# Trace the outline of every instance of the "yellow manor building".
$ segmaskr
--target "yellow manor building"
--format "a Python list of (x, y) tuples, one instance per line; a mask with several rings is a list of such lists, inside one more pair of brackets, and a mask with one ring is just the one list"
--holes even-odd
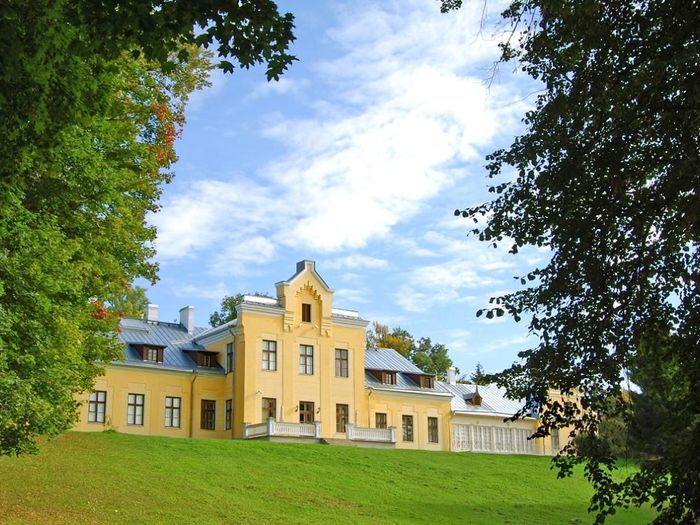
[(97, 379), (93, 391), (82, 396), (78, 431), (99, 431), (110, 429), (128, 433), (165, 436), (288, 440), (436, 450), (550, 454), (559, 447), (558, 438), (528, 440), (538, 423), (533, 417), (511, 423), (502, 420), (516, 412), (521, 404), (506, 399), (502, 390), (492, 386), (457, 384), (453, 368), (446, 383), (435, 380), (393, 349), (366, 349), (366, 322), (356, 311), (334, 308), (332, 291), (318, 273), (312, 260), (298, 262), (294, 276), (276, 284), (277, 299), (247, 295), (237, 308), (237, 319), (215, 328), (195, 328), (193, 307), (181, 308), (179, 324), (158, 321), (158, 306), (149, 305), (145, 320), (122, 319), (119, 336), (125, 347), (124, 359), (105, 365), (105, 375)]

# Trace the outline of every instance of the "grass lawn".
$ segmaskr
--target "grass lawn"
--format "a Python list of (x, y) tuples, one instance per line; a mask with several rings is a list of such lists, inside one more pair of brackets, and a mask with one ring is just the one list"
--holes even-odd
[[(364, 523), (569, 524), (593, 522), (586, 510), (591, 492), (583, 478), (557, 480), (547, 457), (444, 453), (218, 440), (187, 440), (172, 438), (142, 437), (113, 433), (69, 433), (42, 445), (40, 456), (15, 458), (0, 457), (0, 523), (92, 524), (97, 523), (142, 524), (267, 523)], [(637, 524), (649, 522), (654, 515), (647, 509), (634, 509), (618, 513), (608, 521), (612, 524)]]

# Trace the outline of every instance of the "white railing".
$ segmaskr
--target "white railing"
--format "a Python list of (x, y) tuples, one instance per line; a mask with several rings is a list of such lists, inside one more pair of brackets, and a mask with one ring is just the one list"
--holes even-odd
[(272, 417), (265, 422), (257, 424), (252, 424), (244, 423), (243, 434), (244, 439), (271, 436), (321, 438), (321, 422), (306, 423), (276, 422)]
[(396, 443), (396, 428), (392, 426), (388, 428), (371, 428), (357, 427), (348, 423), (346, 427), (347, 436), (348, 440), (357, 441), (364, 441), (390, 443)]

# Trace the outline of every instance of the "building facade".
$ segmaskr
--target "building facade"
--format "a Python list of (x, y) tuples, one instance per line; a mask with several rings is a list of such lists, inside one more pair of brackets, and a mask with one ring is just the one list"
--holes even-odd
[(124, 359), (106, 365), (104, 375), (96, 380), (94, 390), (81, 397), (80, 419), (75, 428), (82, 431), (113, 429), (122, 432), (161, 436), (325, 441), (352, 444), (416, 449), (550, 454), (552, 445), (526, 439), (536, 428), (535, 418), (505, 424), (503, 419), (516, 411), (520, 404), (506, 401), (497, 388), (455, 384), (453, 372), (445, 384), (425, 373), (393, 349), (366, 349), (366, 322), (355, 311), (334, 308), (333, 292), (317, 272), (313, 261), (299, 261), (293, 276), (276, 284), (276, 298), (246, 296), (237, 309), (237, 319), (211, 329), (196, 328), (193, 307), (181, 308), (179, 324), (158, 321), (158, 307), (150, 304), (145, 320), (125, 319), (121, 321), (119, 337), (125, 348)]

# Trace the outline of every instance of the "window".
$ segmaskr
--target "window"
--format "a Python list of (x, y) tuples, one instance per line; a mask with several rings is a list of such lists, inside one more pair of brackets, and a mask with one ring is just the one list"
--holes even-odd
[(434, 388), (434, 378), (430, 376), (421, 376), (420, 381), (420, 386), (423, 388)]
[(428, 417), (428, 443), (439, 443), (438, 436), (438, 417)]
[(105, 423), (106, 395), (106, 391), (94, 391), (89, 394), (88, 413), (88, 422)]
[(229, 373), (233, 371), (233, 365), (234, 367), (233, 358), (233, 343), (227, 343), (226, 348), (226, 372)]
[(215, 430), (215, 410), (216, 402), (213, 400), (204, 400), (204, 398), (201, 402), (201, 429), (208, 430)]
[(389, 372), (383, 371), (381, 375), (381, 380), (383, 384), (396, 385), (396, 373), (394, 372)]
[(171, 427), (180, 428), (181, 403), (181, 397), (169, 397), (169, 396), (165, 398), (165, 427)]
[(346, 425), (348, 422), (349, 410), (349, 406), (346, 404), (336, 404), (336, 432), (346, 432)]
[(230, 430), (232, 427), (232, 399), (229, 399), (225, 401), (225, 430)]
[(560, 450), (560, 442), (559, 429), (552, 429), (551, 432), (551, 441), (552, 453), (558, 453)]
[(216, 358), (216, 353), (210, 352), (198, 351), (190, 353), (190, 355), (199, 367), (217, 367), (218, 365)]
[(266, 421), (270, 418), (276, 419), (276, 398), (262, 398), (262, 422)]
[(145, 360), (157, 362), (158, 360), (158, 349), (153, 347), (147, 347), (146, 350), (146, 355)]
[(299, 423), (314, 423), (314, 402), (299, 401)]
[(348, 350), (336, 349), (335, 352), (335, 375), (338, 377), (348, 377)]
[(385, 413), (375, 413), (375, 427), (379, 429), (386, 429), (387, 427), (387, 414)]
[(302, 374), (306, 374), (310, 375), (313, 374), (313, 346), (307, 345), (300, 345), (300, 350), (299, 373)]
[(402, 415), (402, 437), (403, 441), (410, 442), (414, 441), (413, 432), (413, 415)]
[(262, 359), (262, 369), (265, 370), (273, 371), (277, 370), (277, 350), (276, 341), (263, 340)]
[(311, 304), (307, 303), (303, 303), (302, 306), (302, 322), (311, 322)]
[(132, 425), (143, 425), (144, 401), (144, 394), (136, 394), (128, 393), (128, 400), (127, 424)]

